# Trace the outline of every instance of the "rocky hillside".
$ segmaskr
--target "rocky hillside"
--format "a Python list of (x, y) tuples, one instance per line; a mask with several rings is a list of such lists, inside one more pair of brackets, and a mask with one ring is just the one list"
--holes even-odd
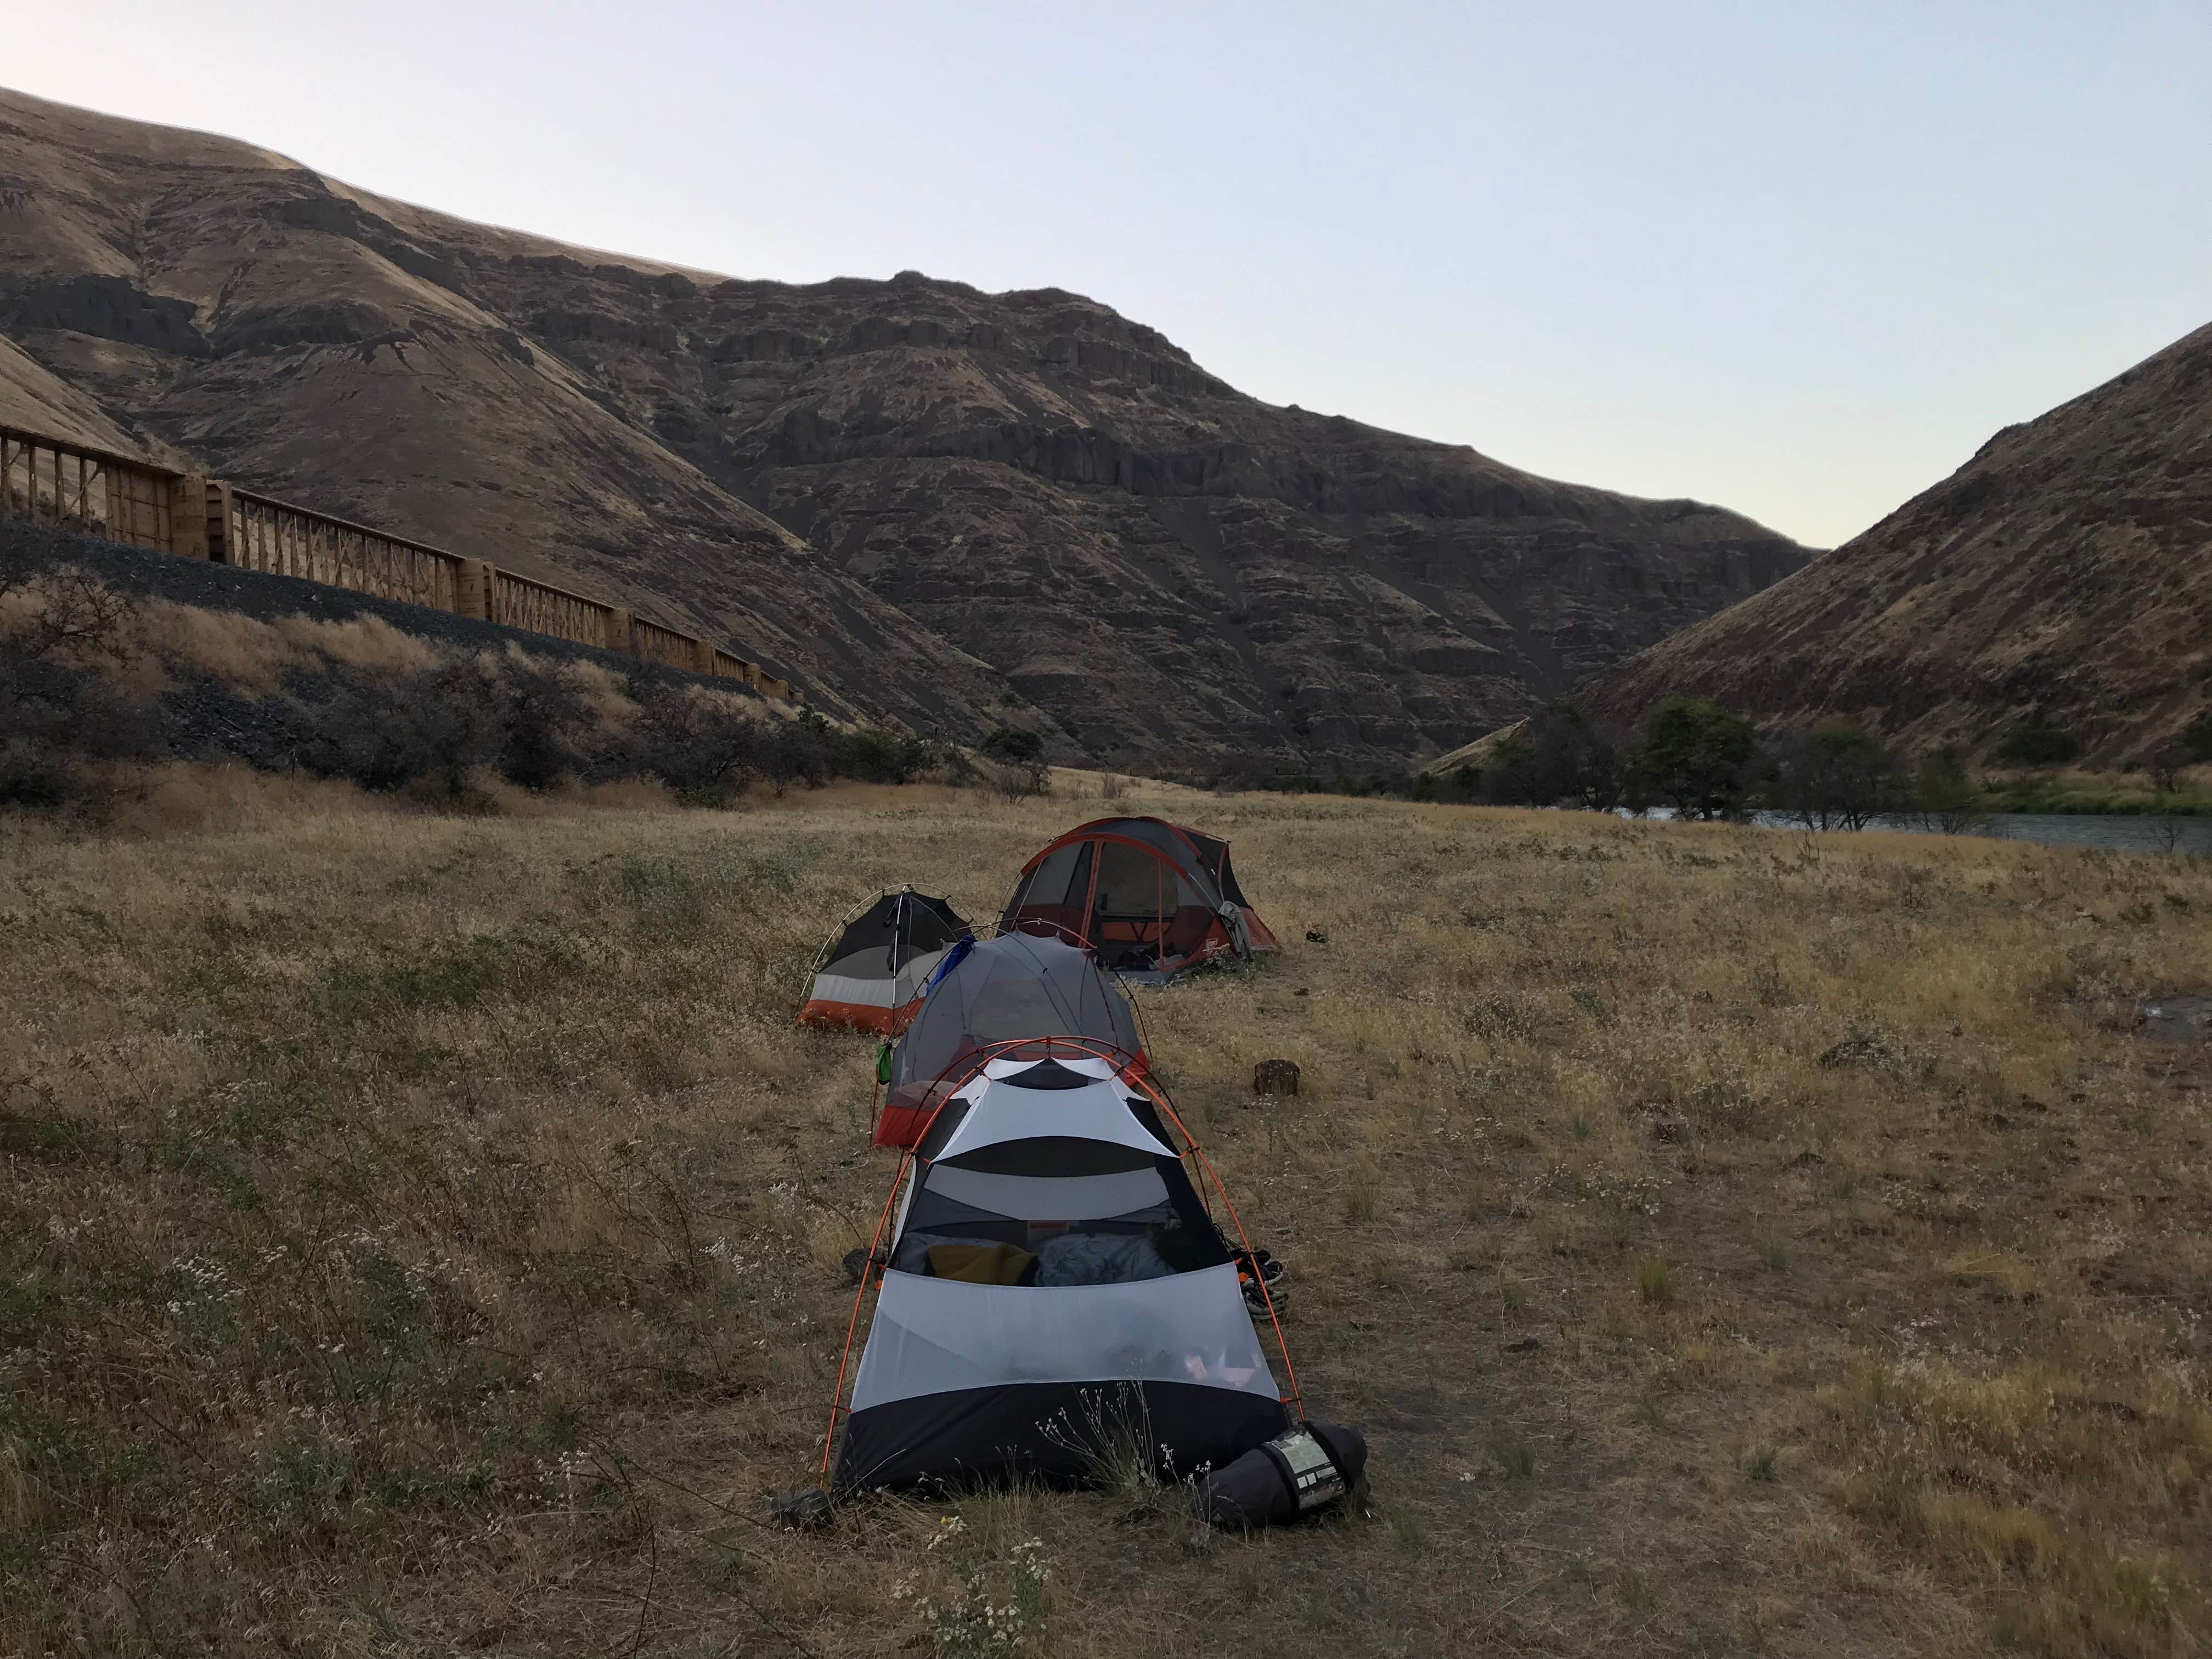
[(1577, 696), (1608, 724), (1626, 728), (1665, 696), (1700, 692), (1767, 722), (1793, 723), (1830, 714), (1861, 718), (1912, 749), (1949, 744), (1981, 754), (2021, 721), (2038, 716), (2079, 738), (2087, 763), (2112, 765), (2147, 757), (2212, 699), (2212, 325), (2037, 420), (2001, 431), (1965, 466), (1857, 538), (1769, 589), (1619, 664), (1580, 689)]
[(1050, 732), (1068, 757), (1167, 772), (1316, 770), (1400, 763), (1506, 718), (1799, 567), (1804, 550), (1737, 515), (1689, 501), (1650, 502), (1532, 477), (1475, 453), (1243, 397), (1151, 329), (1058, 289), (992, 295), (915, 275), (798, 286), (724, 279), (489, 228), (368, 195), (249, 145), (115, 120), (0, 92), (0, 420), (45, 405), (63, 429), (120, 434), (263, 489), (609, 593), (732, 636), (833, 702), (963, 736), (1009, 715)]

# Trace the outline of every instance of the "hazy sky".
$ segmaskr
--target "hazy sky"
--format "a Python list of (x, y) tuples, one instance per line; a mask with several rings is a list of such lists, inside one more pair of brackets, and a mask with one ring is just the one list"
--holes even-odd
[(1526, 0), (1517, 5), (905, 3), (385, 0), (75, 0), (8, 9), (0, 81), (43, 96), (246, 138), (361, 186), (479, 220), (740, 276), (803, 281), (916, 269), (992, 289), (1054, 285), (1086, 293), (1165, 331), (1206, 368), (1257, 396), (1474, 447), (1534, 471), (1649, 495), (1697, 495), (1820, 545), (1844, 539), (1960, 465), (1996, 428), (2059, 404), (2212, 319), (2212, 0), (1906, 4)]

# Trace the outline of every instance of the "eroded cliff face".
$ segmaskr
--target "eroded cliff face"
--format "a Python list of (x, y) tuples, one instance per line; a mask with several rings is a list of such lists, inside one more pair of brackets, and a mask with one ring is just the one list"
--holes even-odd
[(1477, 454), (1243, 397), (1152, 330), (1058, 289), (991, 295), (915, 275), (799, 286), (732, 280), (570, 248), (370, 197), (258, 149), (0, 94), (0, 328), (33, 365), (5, 384), (64, 388), (93, 418), (279, 495), (388, 525), (731, 635), (832, 704), (968, 738), (1009, 715), (1052, 733), (1065, 757), (1179, 775), (1393, 768), (1505, 718), (1798, 567), (1805, 551), (1738, 516), (1691, 502), (1648, 502), (1534, 477)]
[(1734, 515), (1688, 502), (1647, 503), (1533, 477), (1477, 454), (1248, 398), (1212, 377), (1155, 331), (1055, 289), (994, 295), (918, 276), (797, 289), (733, 281), (684, 293), (660, 283), (641, 296), (606, 270), (561, 271), (514, 263), (493, 273), (503, 308), (618, 395), (629, 419), (918, 620), (992, 665), (1094, 758), (1133, 766), (1188, 754), (1239, 759), (1255, 773), (1399, 763), (1485, 715), (1513, 716), (1626, 653), (1797, 567), (1804, 552)]
[(1916, 750), (1946, 745), (1982, 754), (2022, 719), (2039, 714), (2082, 739), (2087, 762), (2113, 766), (2148, 757), (2212, 701), (2212, 326), (2204, 327), (2081, 398), (1994, 437), (1961, 469), (1869, 530), (1772, 588), (1604, 672), (1577, 694), (1597, 715), (1624, 729), (1669, 695), (1705, 694), (1774, 725), (1797, 725), (1829, 714), (1856, 718)]

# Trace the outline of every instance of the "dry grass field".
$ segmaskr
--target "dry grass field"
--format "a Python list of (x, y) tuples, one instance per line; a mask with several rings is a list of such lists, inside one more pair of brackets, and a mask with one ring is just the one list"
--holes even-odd
[[(812, 1481), (850, 1293), (837, 1263), (872, 1220), (892, 1166), (865, 1145), (869, 1045), (793, 1029), (804, 966), (835, 916), (875, 884), (912, 878), (990, 918), (1030, 850), (1103, 804), (848, 787), (723, 814), (585, 806), (475, 820), (374, 810), (333, 794), (162, 835), (91, 840), (0, 826), (0, 1653), (999, 1653), (963, 1612), (1016, 1602), (1024, 1654), (2201, 1654), (2212, 1583), (2212, 1053), (2136, 1025), (2142, 998), (2212, 992), (2212, 863), (1914, 836), (1824, 836), (1375, 802), (1176, 796), (1170, 810), (1234, 840), (1243, 883), (1287, 946), (1260, 966), (1139, 994), (1163, 1073), (1295, 1291), (1287, 1324), (1311, 1404), (1370, 1436), (1370, 1489), (1329, 1522), (1248, 1538), (1206, 1533), (1173, 1489), (974, 1498), (954, 1507), (866, 1502), (813, 1535), (766, 1526), (763, 1497)], [(1251, 1065), (1279, 1055), (1305, 1068), (1296, 1100), (1255, 1102)]]

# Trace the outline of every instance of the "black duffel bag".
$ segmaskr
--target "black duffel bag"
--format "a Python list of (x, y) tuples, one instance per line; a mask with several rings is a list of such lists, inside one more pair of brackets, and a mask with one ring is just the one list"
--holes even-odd
[(1340, 1501), (1360, 1480), (1367, 1457), (1364, 1438), (1357, 1430), (1343, 1425), (1307, 1422), (1206, 1476), (1200, 1494), (1204, 1518), (1212, 1524), (1247, 1528), (1286, 1523)]

